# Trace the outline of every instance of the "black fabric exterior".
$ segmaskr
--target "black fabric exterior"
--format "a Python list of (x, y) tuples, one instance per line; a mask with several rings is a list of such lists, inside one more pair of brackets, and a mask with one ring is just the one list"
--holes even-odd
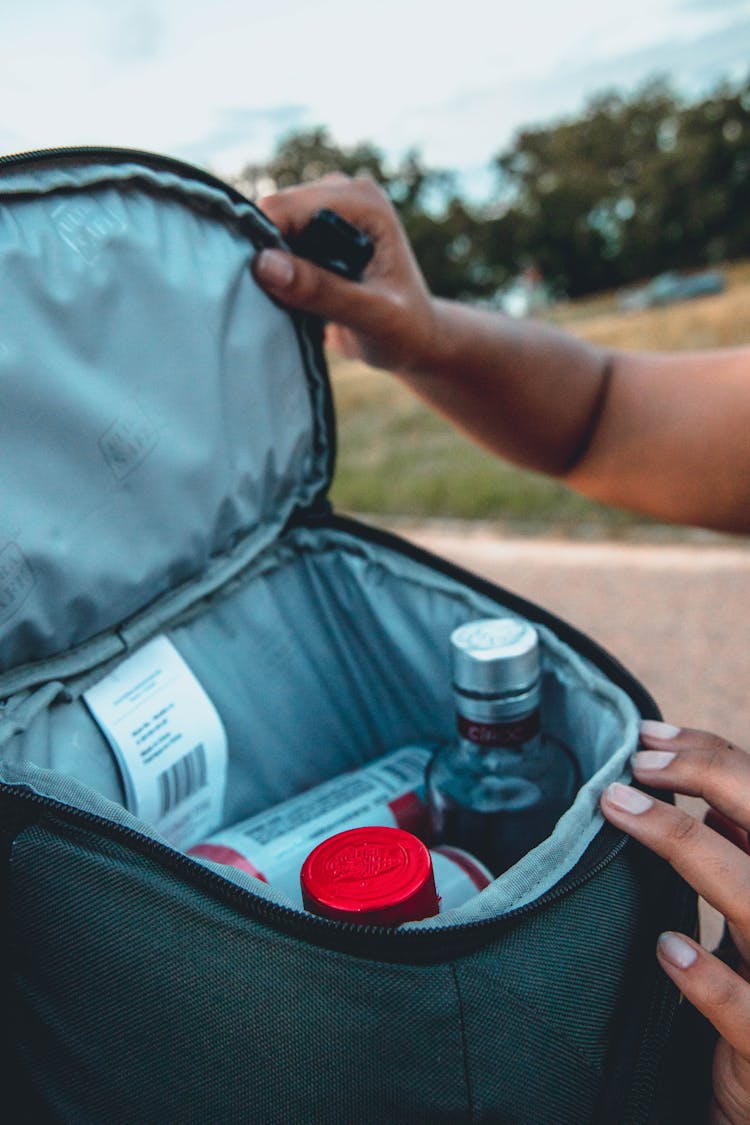
[[(601, 1115), (601, 1092), (611, 1078), (611, 1056), (618, 1055), (617, 1091), (629, 1090), (658, 975), (652, 948), (665, 911), (652, 912), (654, 901), (675, 902), (664, 883), (664, 868), (628, 846), (606, 869), (557, 902), (518, 919), (474, 952), (435, 963), (391, 963), (355, 955), (323, 949), (264, 925), (121, 842), (44, 817), (19, 833), (12, 850), (7, 950), (12, 968), (10, 1005), (15, 1050), (8, 1089), (34, 1087), (41, 1101), (32, 1120), (100, 1123), (307, 1122), (497, 1122), (509, 1125), (635, 1124), (609, 1101), (606, 1118)], [(624, 992), (623, 981), (641, 981), (637, 990)], [(658, 1097), (672, 1105), (671, 1092), (662, 1088)], [(672, 1117), (647, 1119), (668, 1125)], [(631, 1015), (622, 1027), (623, 1006)]]
[(676, 988), (656, 965), (655, 948), (659, 934), (668, 929), (697, 934), (697, 898), (669, 866), (655, 861), (653, 854), (633, 840), (628, 847), (632, 875), (640, 891), (639, 941), (622, 967), (607, 1059), (607, 1074), (597, 1103), (596, 1120), (634, 1125), (705, 1125), (709, 1092), (712, 1031), (704, 1018), (679, 998)]
[(15, 1017), (19, 1066), (36, 1084), (51, 1113), (62, 1121), (102, 1123), (327, 1122), (377, 1119), (395, 1121), (461, 1121), (467, 1099), (456, 993), (449, 969), (371, 964), (315, 948), (248, 921), (120, 845), (73, 831), (67, 837), (36, 826), (21, 835), (14, 850), (11, 926), (17, 967)]

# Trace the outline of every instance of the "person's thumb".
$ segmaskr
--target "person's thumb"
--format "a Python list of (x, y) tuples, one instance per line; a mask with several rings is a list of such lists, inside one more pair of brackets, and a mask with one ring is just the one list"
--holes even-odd
[(372, 318), (373, 295), (363, 292), (359, 283), (350, 281), (298, 257), (277, 249), (265, 249), (256, 256), (253, 267), (256, 280), (269, 295), (286, 305), (312, 313), (359, 331), (366, 331)]

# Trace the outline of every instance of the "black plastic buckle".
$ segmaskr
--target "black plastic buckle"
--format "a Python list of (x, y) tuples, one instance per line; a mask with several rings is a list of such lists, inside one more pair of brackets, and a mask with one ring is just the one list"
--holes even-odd
[(330, 209), (321, 209), (315, 213), (305, 228), (293, 239), (289, 240), (290, 249), (296, 254), (349, 280), (359, 281), (374, 252), (374, 245), (371, 238), (352, 224)]

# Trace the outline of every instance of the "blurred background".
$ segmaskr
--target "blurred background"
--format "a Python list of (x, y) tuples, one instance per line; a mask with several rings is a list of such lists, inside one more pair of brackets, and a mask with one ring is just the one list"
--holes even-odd
[[(383, 185), (397, 207), (431, 287), (436, 293), (516, 315), (546, 318), (591, 341), (634, 349), (685, 349), (750, 344), (750, 0), (526, 0), (522, 5), (494, 0), (383, 0), (377, 5), (343, 1), (171, 0), (4, 0), (0, 12), (4, 59), (0, 74), (0, 149), (6, 152), (73, 144), (123, 145), (166, 153), (204, 166), (254, 196), (334, 170), (372, 175)], [(332, 498), (338, 507), (391, 527), (553, 609), (599, 639), (644, 681), (671, 722), (713, 728), (750, 747), (750, 646), (745, 643), (750, 602), (749, 540), (660, 525), (577, 498), (558, 485), (503, 465), (456, 434), (386, 375), (330, 357), (339, 428), (339, 456)]]
[[(527, 0), (523, 5), (486, 0), (384, 0), (376, 7), (351, 0), (214, 1), (210, 8), (193, 0), (5, 0), (0, 9), (4, 62), (0, 72), (0, 150), (8, 152), (70, 144), (124, 145), (167, 153), (209, 168), (252, 196), (336, 170), (370, 174), (383, 185), (397, 207), (433, 292), (517, 315), (547, 318), (590, 340), (630, 348), (676, 349), (741, 344), (750, 341), (750, 0), (567, 0)], [(667, 533), (629, 515), (586, 502), (540, 477), (506, 468), (466, 442), (389, 379), (331, 357), (340, 428), (339, 460), (333, 495), (336, 505), (378, 518), (487, 521), (508, 535), (659, 538)]]
[[(4, 0), (0, 12), (4, 59), (0, 74), (0, 150), (7, 152), (74, 144), (123, 145), (166, 153), (199, 164), (241, 187), (251, 197), (334, 170), (373, 175), (393, 198), (433, 292), (519, 316), (546, 318), (591, 341), (635, 349), (686, 349), (750, 343), (750, 0), (567, 0), (527, 0), (521, 5), (488, 0), (384, 0), (377, 6), (345, 0), (214, 1), (209, 8), (195, 0)], [(642, 676), (672, 721), (717, 727), (750, 745), (750, 659), (740, 631), (750, 594), (747, 540), (664, 526), (586, 500), (535, 474), (509, 468), (468, 442), (386, 375), (330, 356), (340, 438), (332, 498), (337, 507), (397, 528), (549, 605), (599, 638)]]

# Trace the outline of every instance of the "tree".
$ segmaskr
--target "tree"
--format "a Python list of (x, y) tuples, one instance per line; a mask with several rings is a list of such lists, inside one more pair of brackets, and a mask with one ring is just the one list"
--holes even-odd
[(367, 174), (383, 185), (387, 180), (381, 152), (372, 144), (364, 142), (347, 149), (338, 146), (331, 140), (328, 130), (323, 127), (316, 127), (311, 130), (293, 133), (282, 139), (270, 161), (264, 164), (251, 164), (242, 169), (235, 182), (237, 187), (252, 198), (262, 193), (317, 179), (329, 173), (338, 172), (353, 176)]
[(448, 297), (467, 296), (492, 289), (497, 282), (476, 261), (474, 242), (484, 223), (456, 196), (454, 175), (427, 167), (416, 150), (409, 151), (394, 168), (388, 168), (382, 154), (375, 146), (364, 142), (348, 148), (334, 144), (326, 128), (319, 127), (290, 135), (282, 140), (268, 163), (246, 166), (234, 183), (251, 198), (267, 191), (313, 180), (335, 171), (353, 176), (369, 175), (384, 188), (396, 207), (430, 286), (437, 294)]
[(478, 210), (462, 198), (455, 174), (428, 167), (415, 149), (390, 166), (381, 151), (368, 141), (344, 148), (334, 142), (323, 126), (283, 138), (269, 162), (244, 168), (236, 184), (250, 196), (338, 171), (351, 175), (368, 174), (384, 188), (396, 206), (432, 290), (441, 296), (474, 299), (491, 294), (528, 264), (539, 268), (551, 289), (576, 296), (647, 278), (667, 269), (686, 268), (750, 254), (750, 79), (735, 89), (725, 85), (695, 104), (683, 104), (665, 79), (654, 78), (628, 98), (615, 91), (602, 92), (590, 100), (579, 117), (524, 130), (495, 158), (501, 203)]
[(750, 84), (735, 91), (720, 89), (698, 104), (683, 106), (664, 79), (653, 79), (628, 100), (615, 92), (599, 94), (589, 102), (581, 118), (521, 132), (510, 148), (495, 159), (502, 184), (512, 192), (513, 201), (503, 223), (516, 226), (527, 255), (573, 296), (615, 286), (673, 268), (684, 268), (747, 253), (750, 249)]
[(630, 103), (614, 92), (603, 93), (590, 100), (581, 118), (539, 129), (522, 131), (511, 148), (496, 159), (502, 183), (513, 191), (512, 212), (524, 226), (526, 251), (549, 278), (575, 296), (626, 280), (630, 271), (622, 253), (628, 226), (636, 211), (637, 186), (644, 169), (652, 162), (659, 132), (677, 111), (674, 97), (664, 82), (654, 81)]

